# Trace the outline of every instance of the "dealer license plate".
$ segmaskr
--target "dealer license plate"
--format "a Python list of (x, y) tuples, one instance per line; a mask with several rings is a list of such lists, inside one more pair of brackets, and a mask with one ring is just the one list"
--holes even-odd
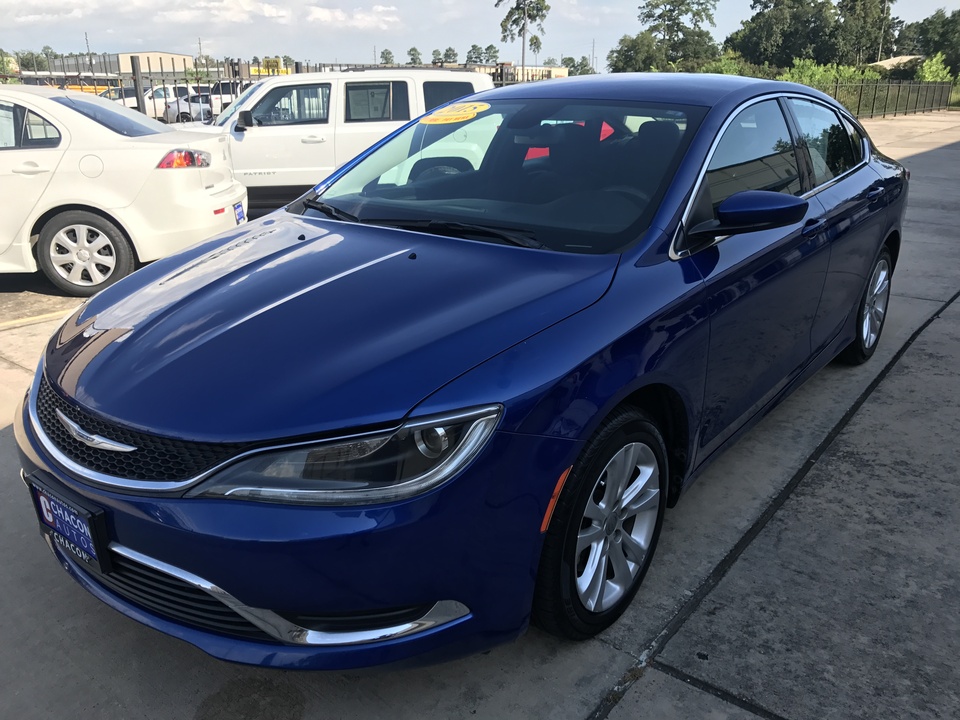
[(245, 215), (242, 203), (237, 203), (233, 205), (234, 210), (237, 224), (240, 224), (246, 220)]
[(103, 520), (93, 513), (63, 499), (46, 488), (31, 482), (31, 488), (42, 531), (50, 536), (51, 540), (63, 553), (82, 564), (100, 571), (105, 571), (103, 553), (97, 540), (100, 528), (97, 520)]

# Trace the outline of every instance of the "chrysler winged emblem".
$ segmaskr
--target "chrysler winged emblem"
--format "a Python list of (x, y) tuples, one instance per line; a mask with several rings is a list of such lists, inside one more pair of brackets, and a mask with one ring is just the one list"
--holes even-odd
[(138, 449), (132, 446), (117, 442), (98, 435), (93, 435), (86, 432), (76, 423), (70, 419), (57, 408), (55, 411), (58, 418), (62, 424), (73, 438), (93, 448), (119, 452), (131, 452)]

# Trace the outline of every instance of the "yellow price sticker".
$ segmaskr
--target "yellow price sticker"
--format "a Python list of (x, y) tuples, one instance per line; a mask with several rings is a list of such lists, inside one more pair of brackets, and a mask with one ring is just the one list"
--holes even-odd
[(489, 109), (491, 105), (481, 102), (474, 102), (470, 103), (456, 103), (440, 109), (433, 113), (422, 118), (419, 122), (422, 124), (451, 124), (464, 122), (473, 118), (478, 114)]

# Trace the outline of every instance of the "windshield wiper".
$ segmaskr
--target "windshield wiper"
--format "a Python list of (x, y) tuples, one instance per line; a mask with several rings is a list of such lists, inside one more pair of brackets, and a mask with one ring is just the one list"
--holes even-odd
[(358, 217), (316, 198), (308, 198), (302, 201), (304, 207), (316, 210), (321, 212), (333, 219), (348, 222), (355, 223), (359, 222)]
[(492, 226), (454, 221), (434, 220), (407, 220), (371, 219), (362, 221), (367, 224), (389, 226), (404, 229), (417, 229), (438, 234), (461, 235), (465, 236), (476, 235), (498, 239), (506, 243), (527, 248), (540, 249), (544, 247), (529, 231), (519, 229), (501, 228)]

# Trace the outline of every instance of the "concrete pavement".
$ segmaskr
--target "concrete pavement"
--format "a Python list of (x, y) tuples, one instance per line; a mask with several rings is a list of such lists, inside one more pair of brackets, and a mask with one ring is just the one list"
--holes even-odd
[[(624, 618), (596, 640), (578, 644), (559, 642), (534, 630), (514, 644), (435, 668), (334, 674), (268, 672), (220, 663), (185, 645), (121, 617), (94, 600), (62, 574), (39, 539), (26, 493), (17, 479), (10, 428), (0, 424), (0, 467), (7, 468), (8, 483), (0, 485), (0, 566), (6, 579), (0, 598), (0, 717), (45, 718), (68, 713), (97, 718), (603, 718), (923, 718), (960, 716), (957, 607), (960, 578), (956, 552), (957, 502), (960, 312), (951, 302), (960, 288), (960, 238), (954, 210), (960, 205), (960, 112), (868, 122), (868, 131), (886, 153), (906, 160), (913, 173), (910, 207), (887, 326), (876, 357), (861, 368), (827, 367), (720, 459), (667, 517), (660, 548), (644, 586)], [(0, 355), (25, 386), (39, 353), (56, 320), (0, 329)]]

